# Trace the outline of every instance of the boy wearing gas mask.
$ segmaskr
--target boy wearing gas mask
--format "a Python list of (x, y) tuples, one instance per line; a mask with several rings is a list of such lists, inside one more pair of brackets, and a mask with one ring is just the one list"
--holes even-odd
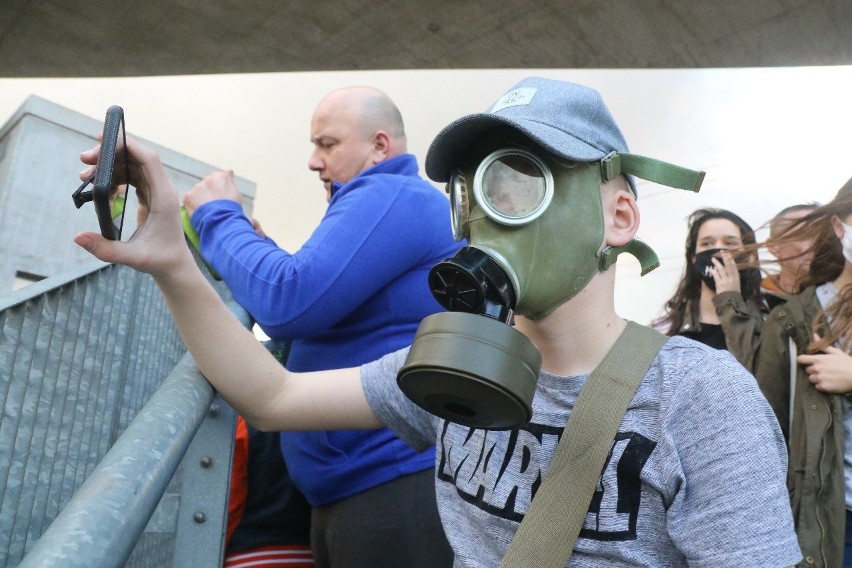
[[(289, 375), (230, 315), (199, 272), (182, 242), (175, 195), (155, 154), (130, 139), (131, 178), (151, 212), (130, 243), (107, 242), (91, 232), (76, 236), (76, 242), (102, 260), (127, 264), (153, 274), (201, 371), (242, 416), (261, 429), (373, 428), (386, 424), (415, 448), (437, 443), (436, 491), (443, 524), (456, 556), (455, 566), (498, 566), (550, 465), (557, 443), (583, 385), (629, 325), (614, 310), (614, 261), (619, 252), (635, 253), (646, 270), (656, 263), (652, 250), (635, 239), (640, 219), (629, 174), (692, 190), (701, 182), (697, 173), (631, 154), (598, 92), (570, 83), (530, 77), (517, 85), (485, 112), (465, 117), (445, 128), (432, 143), (425, 166), (431, 178), (451, 184), (454, 228), (470, 245), (429, 274), (433, 294), (452, 311), (424, 321), (413, 346), (358, 369)], [(776, 420), (751, 376), (729, 355), (677, 336), (668, 340), (655, 356), (619, 426), (568, 565), (733, 565), (788, 566), (800, 560), (785, 484), (786, 450)], [(97, 159), (96, 148), (80, 157), (88, 165)]]

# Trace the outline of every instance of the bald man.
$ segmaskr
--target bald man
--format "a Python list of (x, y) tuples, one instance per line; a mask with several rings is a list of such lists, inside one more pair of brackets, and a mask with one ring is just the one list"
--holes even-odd
[[(463, 243), (455, 242), (451, 233), (448, 199), (418, 175), (417, 159), (408, 153), (402, 118), (395, 104), (383, 92), (366, 86), (334, 90), (320, 101), (311, 119), (312, 152), (307, 166), (318, 174), (325, 189), (329, 207), (317, 228), (299, 251), (287, 252), (253, 228), (252, 222), (243, 214), (231, 173), (212, 173), (184, 196), (184, 204), (200, 237), (202, 255), (222, 277), (237, 300), (271, 339), (293, 342), (285, 367), (293, 371), (316, 371), (359, 366), (410, 344), (421, 319), (441, 309), (430, 293), (427, 278), (431, 266), (453, 255)], [(312, 506), (311, 544), (318, 567), (450, 567), (453, 559), (438, 518), (434, 489), (435, 448), (418, 453), (386, 429), (281, 433), (281, 447), (292, 478)]]

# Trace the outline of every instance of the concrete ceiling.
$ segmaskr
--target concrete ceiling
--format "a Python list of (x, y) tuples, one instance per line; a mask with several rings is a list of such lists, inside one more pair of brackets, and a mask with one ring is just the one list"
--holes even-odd
[(845, 0), (489, 0), (145, 0), (134, 2), (99, 0), (0, 0), (0, 77), (84, 77), (339, 70), (502, 68), (693, 68), (834, 65), (852, 64), (852, 2)]

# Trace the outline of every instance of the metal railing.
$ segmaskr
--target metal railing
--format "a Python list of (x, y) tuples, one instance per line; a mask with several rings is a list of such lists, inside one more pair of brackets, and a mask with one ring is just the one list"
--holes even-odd
[[(233, 412), (220, 400), (211, 407), (216, 395), (187, 354), (152, 278), (122, 266), (107, 266), (51, 278), (0, 298), (0, 400), (4, 404), (0, 425), (0, 566), (215, 566), (221, 559), (233, 436)], [(231, 309), (248, 326), (248, 315), (234, 304)], [(220, 285), (220, 293), (227, 298), (227, 289)]]

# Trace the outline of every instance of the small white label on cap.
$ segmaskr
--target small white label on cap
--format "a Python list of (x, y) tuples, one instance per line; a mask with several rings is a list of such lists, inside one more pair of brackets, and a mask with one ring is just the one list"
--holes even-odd
[(489, 112), (496, 112), (505, 108), (516, 106), (528, 105), (532, 100), (538, 88), (530, 87), (526, 87), (513, 90), (508, 92), (495, 103)]

